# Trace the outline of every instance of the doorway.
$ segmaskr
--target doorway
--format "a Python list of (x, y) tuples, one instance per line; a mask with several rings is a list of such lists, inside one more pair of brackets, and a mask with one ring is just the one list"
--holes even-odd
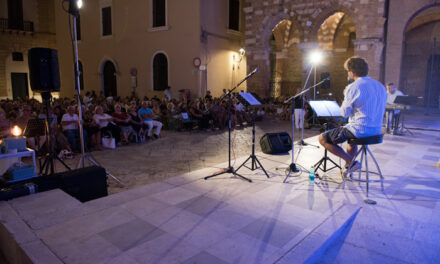
[(26, 73), (11, 73), (11, 78), (12, 92), (13, 100), (19, 99), (19, 98), (23, 99), (29, 96), (28, 85), (28, 74)]
[(115, 67), (112, 62), (108, 61), (106, 61), (104, 65), (103, 72), (104, 93), (105, 97), (109, 97), (110, 96), (114, 97), (117, 96), (117, 88), (116, 71)]
[(440, 92), (440, 55), (431, 55), (428, 61), (427, 70), (427, 76), (425, 86), (425, 94), (424, 99), (425, 97), (424, 103), (425, 107), (432, 108), (439, 108)]

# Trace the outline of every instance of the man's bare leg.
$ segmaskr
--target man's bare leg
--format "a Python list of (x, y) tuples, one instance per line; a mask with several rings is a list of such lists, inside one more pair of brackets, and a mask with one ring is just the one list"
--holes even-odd
[(352, 161), (358, 150), (357, 145), (353, 145), (347, 144), (347, 153), (351, 158), (350, 157), (350, 162)]
[(326, 142), (321, 134), (318, 139), (319, 139), (319, 142), (322, 146), (333, 154), (341, 158), (348, 164), (350, 163), (354, 155), (353, 152), (355, 153), (357, 153), (353, 151), (353, 147), (352, 146), (350, 150), (346, 149), (351, 153), (349, 154), (342, 149), (342, 148), (337, 145), (334, 145)]

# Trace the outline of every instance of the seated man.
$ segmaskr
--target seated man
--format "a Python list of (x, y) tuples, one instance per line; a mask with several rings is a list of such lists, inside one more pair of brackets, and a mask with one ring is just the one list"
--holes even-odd
[[(349, 165), (357, 152), (357, 147), (354, 145), (347, 144), (347, 152), (337, 145), (346, 141), (352, 138), (361, 138), (381, 134), (382, 121), (385, 109), (386, 101), (386, 91), (384, 86), (379, 82), (368, 77), (368, 64), (363, 58), (357, 57), (352, 57), (345, 62), (344, 67), (348, 74), (348, 78), (355, 80), (344, 89), (344, 99), (341, 106), (341, 113), (345, 118), (349, 117), (347, 125), (328, 130), (319, 136), (319, 141), (328, 151), (343, 159), (346, 163), (344, 171), (343, 169), (344, 177)], [(353, 171), (361, 169), (361, 164), (355, 161), (350, 169)]]
[(156, 130), (154, 134), (154, 138), (158, 138), (162, 127), (162, 123), (153, 119), (153, 112), (151, 108), (151, 103), (146, 101), (143, 101), (141, 107), (138, 112), (144, 124), (147, 125), (147, 139), (151, 139), (151, 134), (153, 127), (156, 127)]
[(71, 147), (73, 151), (80, 151), (80, 145), (77, 139), (79, 136), (79, 120), (78, 116), (75, 112), (75, 107), (73, 106), (69, 106), (66, 113), (62, 116), (62, 118), (61, 122), (64, 135), (66, 136)]
[[(387, 120), (387, 132), (390, 132), (391, 129), (393, 129), (393, 134), (396, 134), (399, 127), (400, 111), (401, 110), (389, 110), (391, 111), (387, 111), (386, 122)], [(393, 83), (388, 83), (386, 87), (387, 87), (387, 105), (393, 105), (395, 100), (397, 96), (402, 96), (404, 95), (400, 90), (396, 89)]]

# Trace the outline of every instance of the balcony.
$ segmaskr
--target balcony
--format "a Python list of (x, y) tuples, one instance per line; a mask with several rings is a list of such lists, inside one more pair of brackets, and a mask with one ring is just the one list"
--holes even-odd
[(0, 31), (6, 32), (4, 31), (15, 32), (13, 31), (20, 32), (34, 32), (34, 23), (30, 21), (23, 21), (23, 23), (18, 25), (10, 26), (7, 18), (0, 18)]

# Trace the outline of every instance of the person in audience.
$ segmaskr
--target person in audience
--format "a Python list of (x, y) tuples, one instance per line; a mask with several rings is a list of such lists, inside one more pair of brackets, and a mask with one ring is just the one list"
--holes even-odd
[(131, 126), (134, 130), (136, 132), (137, 138), (138, 143), (142, 142), (142, 141), (145, 136), (144, 130), (145, 132), (143, 121), (142, 123), (142, 118), (140, 117), (138, 112), (136, 110), (136, 104), (130, 106), (129, 113)]
[[(120, 130), (118, 126), (113, 122), (113, 117), (108, 114), (104, 113), (103, 108), (102, 106), (96, 106), (95, 110), (95, 114), (93, 117), (94, 120), (100, 129), (101, 133), (101, 137), (107, 133), (111, 132), (110, 133), (115, 140), (117, 144), (120, 142)], [(96, 140), (101, 140), (101, 138), (100, 138)]]
[(119, 126), (122, 131), (123, 139), (123, 143), (128, 145), (129, 141), (129, 137), (134, 131), (132, 127), (130, 122), (131, 118), (127, 112), (122, 112), (121, 110), (122, 108), (120, 104), (115, 105), (115, 111), (112, 115), (114, 122)]
[(163, 125), (160, 121), (153, 120), (153, 116), (154, 116), (153, 112), (151, 108), (151, 102), (149, 101), (143, 101), (141, 107), (138, 112), (141, 117), (144, 124), (147, 125), (147, 139), (151, 139), (152, 137), (152, 131), (153, 127), (156, 127), (156, 131), (153, 135), (154, 138), (159, 138), (160, 132)]
[(7, 137), (11, 135), (11, 125), (9, 121), (6, 117), (6, 113), (1, 107), (0, 109), (0, 139), (3, 138)]
[(75, 112), (75, 107), (73, 106), (68, 106), (67, 111), (67, 113), (63, 115), (61, 122), (63, 130), (64, 135), (66, 136), (71, 147), (73, 151), (79, 152), (80, 150), (79, 137), (79, 118), (77, 114)]

